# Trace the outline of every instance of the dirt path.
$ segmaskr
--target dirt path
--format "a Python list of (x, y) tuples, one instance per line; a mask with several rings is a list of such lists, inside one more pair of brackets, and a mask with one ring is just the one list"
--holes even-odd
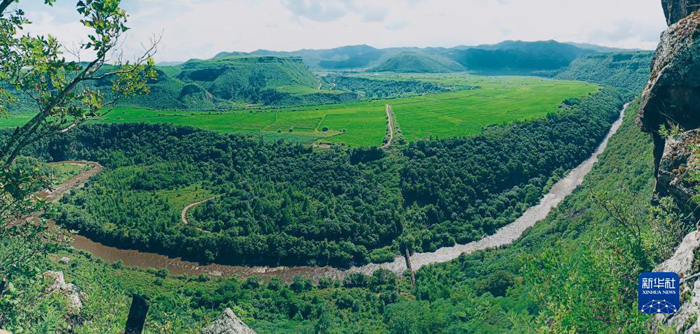
[(91, 166), (92, 168), (77, 175), (70, 179), (66, 182), (50, 190), (45, 190), (38, 193), (37, 197), (45, 200), (48, 202), (56, 202), (67, 192), (74, 188), (78, 188), (85, 184), (89, 179), (103, 170), (103, 168), (99, 163), (86, 161), (65, 161), (50, 163), (51, 165), (60, 164), (70, 164), (82, 166)]
[(215, 199), (221, 197), (218, 195), (213, 197), (198, 202), (192, 203), (188, 205), (182, 210), (181, 217), (183, 224), (187, 225), (188, 223), (186, 216), (188, 210), (199, 205)]
[[(185, 274), (190, 275), (209, 274), (215, 276), (231, 276), (236, 275), (244, 279), (251, 277), (260, 277), (266, 279), (277, 277), (289, 282), (297, 275), (317, 280), (324, 277), (342, 279), (357, 272), (369, 275), (380, 269), (386, 269), (400, 275), (407, 270), (406, 259), (402, 256), (397, 256), (393, 262), (378, 264), (370, 264), (345, 270), (329, 267), (313, 267), (309, 266), (289, 267), (233, 266), (213, 264), (205, 265), (157, 254), (109, 247), (80, 236), (75, 236), (74, 247), (91, 252), (95, 256), (110, 261), (122, 260), (126, 265), (147, 268), (165, 268), (174, 274)], [(414, 254), (411, 258), (413, 271), (427, 265), (447, 262), (459, 257), (462, 253), (469, 254), (475, 251), (489, 249), (509, 245), (519, 238), (528, 229), (546, 218), (554, 207), (558, 205), (580, 185), (598, 160), (599, 155), (604, 152), (610, 139), (620, 128), (627, 106), (621, 112), (620, 117), (612, 126), (604, 140), (590, 158), (568, 173), (566, 177), (557, 182), (538, 204), (528, 209), (522, 216), (512, 223), (501, 228), (495, 234), (467, 244), (441, 248), (434, 252)], [(86, 176), (87, 171), (77, 177)], [(61, 187), (66, 191), (71, 187)], [(93, 175), (100, 171), (94, 171)]]
[(387, 143), (380, 147), (383, 149), (387, 149), (391, 146), (394, 139), (394, 116), (392, 108), (390, 104), (386, 105), (387, 124), (389, 131), (389, 138), (387, 142)]

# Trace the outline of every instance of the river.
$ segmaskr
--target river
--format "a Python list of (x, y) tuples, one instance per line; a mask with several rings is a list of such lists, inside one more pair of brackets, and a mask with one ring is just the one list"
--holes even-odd
[[(266, 279), (277, 277), (289, 282), (297, 275), (317, 280), (324, 277), (342, 279), (353, 273), (358, 272), (369, 275), (379, 269), (386, 269), (400, 275), (407, 270), (405, 258), (401, 256), (396, 257), (394, 261), (381, 264), (370, 264), (345, 270), (329, 267), (312, 267), (308, 266), (290, 267), (263, 267), (233, 266), (213, 264), (205, 265), (157, 254), (116, 248), (104, 245), (77, 234), (72, 245), (77, 249), (90, 252), (94, 256), (111, 262), (120, 260), (127, 266), (146, 268), (167, 269), (172, 274), (200, 275), (205, 274), (212, 276), (238, 276), (244, 279), (251, 277), (260, 277)], [(476, 251), (508, 245), (515, 241), (529, 228), (538, 222), (544, 220), (550, 212), (579, 186), (598, 160), (599, 155), (604, 152), (610, 139), (620, 129), (628, 104), (627, 104), (603, 141), (595, 152), (589, 158), (567, 174), (568, 175), (556, 183), (538, 204), (528, 209), (522, 216), (512, 223), (501, 228), (494, 234), (477, 241), (466, 244), (441, 248), (431, 253), (416, 253), (411, 258), (413, 270), (417, 270), (423, 266), (451, 261), (464, 253), (468, 254)], [(93, 169), (87, 177), (77, 179), (83, 182), (96, 173)], [(72, 187), (61, 187), (66, 191), (79, 183), (72, 179)]]

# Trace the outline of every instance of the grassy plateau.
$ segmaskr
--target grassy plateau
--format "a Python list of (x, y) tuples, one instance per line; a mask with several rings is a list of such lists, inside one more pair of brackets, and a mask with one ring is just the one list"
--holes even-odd
[[(486, 77), (463, 74), (384, 74), (380, 75), (362, 75), (373, 80), (419, 80), (453, 87), (453, 92), (397, 99), (267, 110), (251, 110), (214, 112), (168, 111), (127, 108), (117, 108), (93, 123), (134, 123), (138, 122), (167, 123), (192, 126), (208, 130), (233, 133), (260, 134), (267, 140), (285, 139), (305, 143), (317, 142), (348, 145), (353, 147), (380, 146), (386, 131), (385, 104), (391, 104), (405, 137), (410, 141), (436, 136), (446, 138), (478, 134), (486, 126), (538, 118), (557, 111), (561, 103), (568, 98), (579, 98), (598, 90), (597, 85), (581, 82), (552, 80), (530, 77)], [(0, 127), (15, 127), (27, 121), (31, 114), (14, 114), (10, 118), (0, 119)]]

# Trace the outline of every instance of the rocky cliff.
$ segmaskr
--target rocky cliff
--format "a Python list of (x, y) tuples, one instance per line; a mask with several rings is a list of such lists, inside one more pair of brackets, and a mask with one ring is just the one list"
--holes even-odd
[[(662, 34), (660, 43), (653, 61), (650, 79), (642, 95), (641, 104), (640, 123), (643, 130), (652, 134), (654, 141), (655, 174), (657, 178), (657, 191), (665, 195), (672, 195), (678, 199), (681, 205), (691, 204), (688, 198), (694, 196), (696, 186), (690, 176), (698, 143), (698, 132), (693, 130), (700, 128), (700, 37), (700, 10), (700, 0), (662, 0), (670, 28)], [(667, 131), (674, 128), (677, 133), (669, 138)]]
[(667, 20), (668, 25), (671, 25), (677, 22), (686, 17), (691, 13), (696, 10), (700, 9), (700, 0), (662, 0), (662, 4)]
[[(661, 0), (669, 27), (662, 35), (660, 43), (653, 61), (650, 79), (642, 95), (639, 121), (643, 131), (650, 133), (654, 139), (654, 149), (656, 189), (660, 194), (673, 196), (680, 207), (691, 213), (697, 213), (697, 202), (693, 199), (697, 197), (698, 181), (695, 175), (700, 167), (698, 148), (700, 141), (700, 0)], [(661, 272), (677, 272), (681, 279), (682, 305), (680, 311), (668, 316), (656, 315), (661, 325), (679, 333), (694, 333), (700, 331), (700, 323), (697, 316), (700, 309), (700, 281), (697, 269), (700, 264), (698, 253), (700, 249), (700, 232), (694, 231), (685, 237), (674, 255), (654, 270)]]
[(202, 331), (202, 334), (255, 334), (255, 332), (239, 319), (231, 309), (227, 308), (221, 316), (208, 327)]

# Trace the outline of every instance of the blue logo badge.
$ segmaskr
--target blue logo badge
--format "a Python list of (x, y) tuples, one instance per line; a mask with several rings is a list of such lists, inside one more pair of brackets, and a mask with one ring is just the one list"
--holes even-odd
[(674, 273), (667, 273), (656, 272), (652, 273), (643, 273), (639, 276), (638, 297), (638, 305), (640, 312), (651, 314), (668, 314), (675, 313), (680, 307), (680, 297), (679, 290), (680, 280), (678, 275)]

